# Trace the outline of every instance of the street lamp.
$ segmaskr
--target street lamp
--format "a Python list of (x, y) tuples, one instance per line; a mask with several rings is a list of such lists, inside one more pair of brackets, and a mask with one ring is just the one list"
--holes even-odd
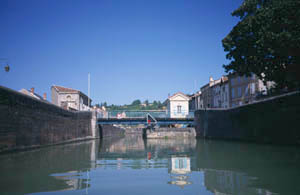
[(6, 72), (9, 72), (10, 68), (9, 64), (7, 64), (4, 68)]
[(4, 68), (5, 71), (8, 72), (10, 71), (10, 67), (7, 61), (9, 60), (6, 58), (0, 58), (0, 61), (5, 61), (6, 65)]

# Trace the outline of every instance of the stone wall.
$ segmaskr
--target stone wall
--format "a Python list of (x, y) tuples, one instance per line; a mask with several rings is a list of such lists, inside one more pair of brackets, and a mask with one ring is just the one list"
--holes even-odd
[(65, 110), (50, 103), (45, 101), (38, 100), (15, 91), (0, 86), (0, 152), (3, 151), (28, 148), (61, 143), (83, 139), (93, 138), (97, 137), (97, 133), (95, 125), (95, 121), (91, 120), (94, 114), (91, 112), (74, 112)]
[(112, 125), (99, 125), (99, 136), (100, 138), (115, 137), (119, 137), (124, 135), (125, 133), (125, 129), (124, 129), (117, 127), (116, 127)]
[(198, 137), (206, 138), (240, 140), (263, 143), (286, 144), (300, 145), (300, 93), (296, 92), (288, 95), (285, 95), (260, 102), (238, 107), (233, 109), (215, 110), (211, 109), (207, 110), (197, 110), (195, 113), (195, 126)]
[(194, 128), (158, 128), (153, 131), (147, 130), (145, 129), (143, 134), (145, 138), (149, 139), (174, 138), (183, 138), (196, 137), (196, 133)]

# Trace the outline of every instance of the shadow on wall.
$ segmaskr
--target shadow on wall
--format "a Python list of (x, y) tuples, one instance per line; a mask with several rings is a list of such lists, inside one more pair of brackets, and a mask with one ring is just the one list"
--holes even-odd
[(99, 135), (100, 139), (108, 137), (116, 137), (123, 136), (125, 134), (125, 130), (121, 128), (113, 126), (114, 125), (99, 125), (101, 124), (98, 125), (99, 129)]

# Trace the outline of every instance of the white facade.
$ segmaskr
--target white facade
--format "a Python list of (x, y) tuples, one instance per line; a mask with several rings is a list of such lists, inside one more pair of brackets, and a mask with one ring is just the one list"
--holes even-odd
[(221, 108), (229, 108), (229, 85), (227, 81), (226, 83), (224, 83), (220, 86), (221, 100)]
[(216, 84), (218, 85), (214, 85), (212, 88), (213, 92), (213, 103), (212, 108), (220, 108), (221, 106), (221, 95), (220, 84)]
[(203, 99), (201, 98), (202, 96), (201, 91), (198, 91), (196, 96), (195, 97), (196, 106), (195, 109), (196, 110), (203, 108)]
[(184, 94), (179, 92), (168, 98), (168, 111), (170, 115), (171, 118), (186, 118), (189, 114), (189, 100), (190, 98)]
[(86, 111), (90, 110), (90, 107), (88, 105), (93, 101), (84, 94), (78, 90), (73, 89), (55, 85), (51, 87), (52, 97), (52, 103), (58, 106), (62, 107), (66, 109), (73, 110), (82, 111)]
[(221, 77), (221, 78), (217, 80), (212, 80), (211, 78), (210, 85), (212, 92), (212, 108), (229, 108), (229, 89), (228, 78), (224, 76)]

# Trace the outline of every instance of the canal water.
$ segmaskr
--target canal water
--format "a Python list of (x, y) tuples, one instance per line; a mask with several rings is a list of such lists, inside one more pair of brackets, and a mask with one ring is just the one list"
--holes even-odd
[(151, 140), (144, 141), (140, 136), (127, 136), (123, 138), (97, 140), (56, 146), (30, 151), (0, 155), (0, 194), (102, 194), (106, 195), (113, 194), (117, 195), (126, 194), (134, 195), (161, 194), (194, 194), (213, 194), (220, 195), (231, 194), (252, 195), (259, 194), (263, 195), (280, 194), (286, 195), (291, 194), (300, 194), (300, 149), (296, 147), (287, 147), (234, 142), (188, 139), (181, 139), (175, 140), (171, 139)]

